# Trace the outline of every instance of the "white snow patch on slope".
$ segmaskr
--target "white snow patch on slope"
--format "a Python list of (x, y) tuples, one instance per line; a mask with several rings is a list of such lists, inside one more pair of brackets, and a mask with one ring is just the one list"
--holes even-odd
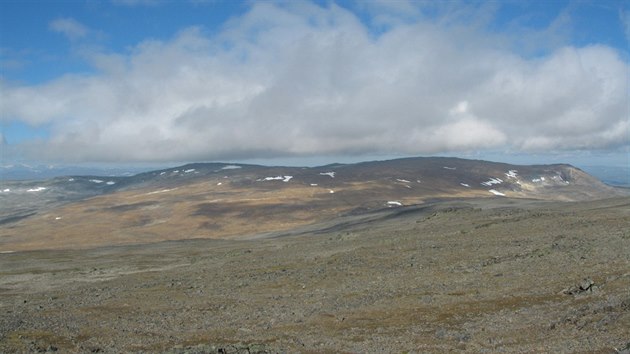
[(499, 178), (492, 178), (489, 180), (481, 183), (481, 185), (488, 186), (488, 187), (493, 185), (496, 184), (500, 184), (504, 181)]
[(116, 183), (113, 181), (109, 181), (105, 183), (108, 185), (113, 185)]
[(333, 171), (329, 172), (323, 172), (318, 174), (321, 175), (327, 175), (331, 177), (332, 178), (336, 177), (335, 176), (335, 172), (331, 172)]
[(465, 187), (470, 188), (470, 185), (465, 183), (461, 183), (459, 184)]
[(72, 182), (76, 180), (74, 178), (70, 178), (69, 177), (68, 182)]
[(566, 184), (569, 184), (569, 182), (564, 180), (561, 175), (555, 175), (557, 176), (553, 176), (552, 179), (556, 181), (562, 182)]
[(402, 206), (403, 204), (401, 202), (397, 201), (388, 201), (387, 204), (389, 206)]
[(237, 169), (241, 169), (242, 167), (243, 166), (233, 165), (228, 165), (223, 167), (222, 166), (221, 170), (226, 170)]
[(538, 177), (540, 178), (536, 178), (532, 179), (533, 184), (534, 183), (538, 183), (543, 182), (545, 181), (545, 177)]
[(10, 190), (10, 189), (8, 188), (1, 191), (2, 192), (6, 193), (11, 191)]
[(166, 174), (166, 172), (161, 172), (160, 175), (162, 175)]
[(329, 190), (330, 195), (331, 194), (334, 194), (336, 192), (333, 190)]
[(311, 182), (310, 186), (318, 186), (318, 184), (312, 183)]
[(48, 189), (44, 187), (36, 187), (34, 188), (28, 189), (27, 192), (37, 192), (42, 191)]
[(395, 179), (399, 182), (406, 183), (410, 183), (410, 181), (403, 179)]
[(280, 180), (284, 182), (288, 182), (294, 177), (292, 176), (277, 176), (275, 177), (266, 177), (262, 179), (258, 179), (257, 181), (267, 181)]
[(505, 194), (493, 189), (489, 190), (489, 192), (495, 195), (500, 196), (505, 196)]
[(95, 179), (91, 179), (88, 181), (99, 184), (104, 182), (103, 180)]
[(519, 171), (515, 170), (509, 170), (505, 175), (509, 178), (517, 178), (518, 174), (516, 173)]
[(442, 168), (449, 170), (456, 170), (456, 167), (449, 167), (445, 166)]
[(183, 173), (190, 173), (195, 171), (195, 169), (188, 169), (183, 171), (185, 172)]
[(163, 193), (168, 192), (178, 189), (176, 188), (174, 188), (172, 189), (167, 189), (155, 191), (147, 193), (145, 194), (148, 195)]

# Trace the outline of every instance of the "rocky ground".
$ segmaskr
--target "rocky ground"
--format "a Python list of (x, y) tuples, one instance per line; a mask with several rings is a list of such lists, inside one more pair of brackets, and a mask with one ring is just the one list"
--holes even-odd
[(204, 353), (353, 352), (542, 352), (613, 353), (630, 349), (630, 198), (574, 203), (540, 202), (500, 198), (448, 202), (388, 209), (303, 231), (249, 240), (194, 240), (76, 250), (32, 251), (0, 254), (0, 352)]

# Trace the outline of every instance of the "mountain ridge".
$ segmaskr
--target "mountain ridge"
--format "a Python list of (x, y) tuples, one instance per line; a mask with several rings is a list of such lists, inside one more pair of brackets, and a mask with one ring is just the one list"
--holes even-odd
[(374, 161), (351, 164), (337, 164), (315, 167), (268, 166), (232, 163), (196, 163), (141, 173), (127, 177), (69, 176), (46, 181), (15, 182), (10, 186), (2, 185), (0, 196), (0, 251), (48, 247), (89, 247), (114, 243), (137, 243), (192, 238), (241, 238), (245, 236), (280, 231), (316, 224), (350, 214), (359, 214), (381, 209), (421, 204), (434, 199), (509, 198), (566, 201), (592, 200), (628, 195), (627, 191), (606, 185), (578, 168), (565, 164), (543, 165), (514, 165), (487, 161), (437, 157)]

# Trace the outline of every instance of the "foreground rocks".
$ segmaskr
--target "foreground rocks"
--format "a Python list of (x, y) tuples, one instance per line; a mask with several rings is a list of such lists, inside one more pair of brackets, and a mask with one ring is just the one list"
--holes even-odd
[(0, 255), (0, 352), (203, 353), (350, 352), (627, 352), (630, 339), (630, 200), (623, 198), (576, 204), (503, 200), (499, 202), (478, 201), (454, 202), (384, 211), (369, 218), (299, 235), (246, 241), (197, 240), (74, 251), (21, 252)]

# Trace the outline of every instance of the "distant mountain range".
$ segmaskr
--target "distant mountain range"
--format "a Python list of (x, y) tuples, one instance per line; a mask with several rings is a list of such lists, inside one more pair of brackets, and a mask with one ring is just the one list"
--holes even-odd
[[(40, 164), (32, 165), (20, 163), (10, 164), (0, 165), (0, 181), (19, 180), (41, 180), (66, 176), (112, 176), (116, 177), (125, 176), (131, 176), (148, 171), (160, 169), (156, 167), (92, 167), (61, 165), (46, 165)], [(630, 187), (630, 166), (611, 166), (585, 165), (580, 168), (599, 179), (604, 183), (615, 186)]]
[(486, 198), (512, 198), (566, 201), (598, 199), (628, 195), (628, 190), (610, 186), (570, 164), (521, 166), (483, 161), (452, 158), (406, 158), (350, 164), (335, 164), (317, 167), (272, 167), (256, 165), (213, 163), (200, 163), (124, 176), (67, 176), (38, 181), (2, 181), (0, 192), (0, 248), (55, 247), (60, 242), (80, 247), (118, 243), (138, 243), (190, 238), (220, 238), (251, 237), (263, 233), (283, 231), (325, 222), (349, 215), (361, 215), (385, 208), (398, 208), (445, 199)]
[(44, 165), (40, 164), (32, 165), (20, 163), (0, 165), (0, 181), (13, 180), (40, 180), (63, 176), (84, 175), (117, 176), (131, 176), (148, 170), (151, 168), (130, 168), (114, 167), (108, 168), (55, 165)]
[(592, 166), (583, 166), (583, 170), (592, 175), (595, 176), (604, 182), (610, 185), (619, 186), (630, 188), (630, 166)]

